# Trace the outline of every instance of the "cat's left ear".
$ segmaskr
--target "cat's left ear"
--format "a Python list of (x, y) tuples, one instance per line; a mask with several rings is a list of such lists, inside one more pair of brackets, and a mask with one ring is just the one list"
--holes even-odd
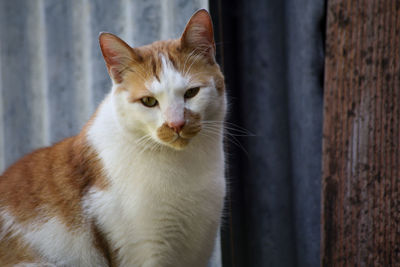
[(121, 39), (115, 35), (108, 33), (100, 33), (99, 37), (99, 41), (101, 49), (110, 77), (117, 83), (121, 83), (123, 80), (123, 75), (126, 70), (131, 63), (134, 57), (134, 52), (132, 48)]
[(187, 24), (183, 33), (181, 37), (181, 47), (192, 50), (197, 49), (201, 53), (205, 55), (210, 56), (214, 59), (215, 55), (215, 46), (213, 30), (212, 22), (210, 14), (205, 9), (201, 9), (194, 13)]

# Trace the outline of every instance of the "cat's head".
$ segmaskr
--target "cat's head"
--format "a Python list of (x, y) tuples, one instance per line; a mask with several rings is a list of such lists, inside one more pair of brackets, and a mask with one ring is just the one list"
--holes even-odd
[(226, 106), (224, 78), (215, 59), (215, 47), (211, 17), (206, 10), (199, 10), (192, 16), (180, 38), (175, 40), (159, 41), (145, 46), (132, 48), (116, 36), (108, 33), (102, 33), (99, 38), (101, 48), (109, 74), (113, 82), (112, 96), (118, 122), (126, 131), (137, 134), (150, 137), (153, 141), (177, 149), (182, 149), (187, 146), (191, 139), (201, 134), (203, 124), (213, 122), (222, 123), (225, 115)]

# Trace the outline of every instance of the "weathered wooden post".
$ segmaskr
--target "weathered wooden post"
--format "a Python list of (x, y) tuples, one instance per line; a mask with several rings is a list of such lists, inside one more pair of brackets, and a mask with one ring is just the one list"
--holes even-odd
[(322, 266), (400, 266), (400, 154), (399, 147), (400, 131), (400, 85), (399, 81), (400, 47), (400, 1), (390, 0), (329, 0), (327, 8), (327, 31), (325, 73), (323, 164), (322, 251)]

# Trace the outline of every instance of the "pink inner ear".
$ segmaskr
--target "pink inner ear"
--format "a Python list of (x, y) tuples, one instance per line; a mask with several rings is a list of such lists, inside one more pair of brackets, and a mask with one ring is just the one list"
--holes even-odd
[(207, 46), (215, 50), (214, 38), (213, 33), (213, 28), (211, 18), (209, 14), (206, 10), (203, 9), (198, 11), (192, 16), (187, 25), (182, 35), (181, 39), (182, 45), (191, 48), (203, 47)]
[(107, 63), (107, 64), (112, 65), (118, 64), (118, 60), (117, 58), (118, 54), (113, 50), (107, 47), (104, 47), (102, 48), (104, 52), (103, 53), (104, 58)]
[(132, 48), (122, 40), (116, 36), (112, 34), (108, 33), (102, 33), (99, 37), (100, 47), (110, 76), (115, 82), (120, 83), (124, 80), (122, 76), (124, 70), (132, 57)]

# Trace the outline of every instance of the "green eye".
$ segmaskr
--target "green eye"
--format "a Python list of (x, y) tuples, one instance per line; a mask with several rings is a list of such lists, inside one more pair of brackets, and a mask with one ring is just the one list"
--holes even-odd
[(141, 98), (141, 100), (142, 104), (146, 106), (147, 107), (154, 107), (158, 104), (157, 100), (153, 97), (145, 97)]
[(184, 97), (186, 99), (191, 98), (195, 96), (196, 96), (200, 89), (200, 87), (196, 87), (189, 89), (185, 92)]

